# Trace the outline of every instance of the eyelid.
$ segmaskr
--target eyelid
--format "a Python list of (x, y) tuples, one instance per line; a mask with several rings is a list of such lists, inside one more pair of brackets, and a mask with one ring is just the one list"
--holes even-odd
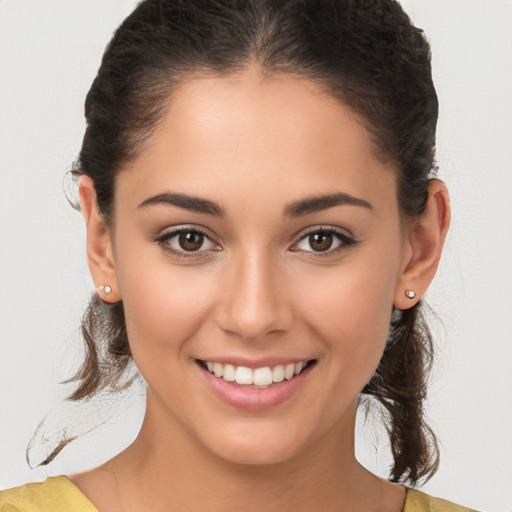
[(319, 225), (311, 226), (300, 231), (294, 236), (300, 240), (311, 234), (319, 232), (331, 232), (349, 238), (355, 239), (355, 237), (350, 230), (336, 226), (332, 225), (324, 224)]
[[(329, 225), (319, 225), (310, 227), (299, 233), (297, 241), (293, 243), (290, 249), (293, 252), (300, 252), (307, 253), (307, 256), (317, 258), (328, 257), (346, 250), (353, 246), (357, 245), (359, 242), (349, 230), (335, 226)], [(309, 236), (316, 233), (327, 233), (332, 234), (339, 239), (341, 243), (335, 248), (324, 251), (304, 251), (300, 249), (292, 249)]]
[[(222, 249), (209, 233), (201, 227), (196, 225), (179, 225), (166, 228), (154, 237), (154, 241), (165, 251), (178, 258), (185, 259), (201, 258), (212, 252), (218, 252)], [(216, 247), (214, 249), (210, 249), (194, 251), (175, 250), (168, 245), (165, 245), (167, 241), (184, 232), (195, 232), (201, 234)]]
[[(175, 257), (182, 259), (191, 259), (204, 257), (209, 255), (213, 252), (218, 252), (223, 250), (222, 248), (206, 230), (200, 226), (194, 225), (179, 225), (166, 228), (153, 238), (154, 240), (161, 248)], [(352, 246), (357, 245), (359, 242), (348, 229), (330, 225), (317, 225), (305, 229), (294, 236), (298, 237), (289, 249), (293, 252), (300, 252), (307, 253), (308, 257), (312, 257), (319, 258), (331, 256), (348, 249)], [(170, 247), (165, 245), (165, 242), (184, 232), (195, 232), (199, 233), (217, 247), (210, 249), (194, 251), (175, 250)], [(325, 251), (306, 251), (292, 248), (313, 233), (332, 233), (341, 243), (333, 249), (329, 249)]]

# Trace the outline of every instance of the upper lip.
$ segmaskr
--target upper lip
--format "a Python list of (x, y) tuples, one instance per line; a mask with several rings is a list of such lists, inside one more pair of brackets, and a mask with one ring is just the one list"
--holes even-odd
[(197, 358), (199, 361), (206, 362), (219, 363), (224, 365), (226, 364), (230, 364), (236, 367), (242, 366), (253, 369), (265, 367), (272, 367), (280, 365), (295, 364), (303, 362), (305, 363), (314, 359), (315, 358), (307, 357), (302, 358), (298, 357), (283, 357), (275, 356), (256, 359), (252, 359), (241, 357), (234, 357), (230, 356), (222, 357), (212, 357)]

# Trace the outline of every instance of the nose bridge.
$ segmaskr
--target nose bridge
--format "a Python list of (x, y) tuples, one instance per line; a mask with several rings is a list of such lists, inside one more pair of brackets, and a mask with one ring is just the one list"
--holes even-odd
[(219, 325), (223, 330), (234, 332), (246, 339), (257, 339), (273, 331), (283, 331), (288, 329), (291, 321), (291, 312), (290, 305), (286, 303), (285, 296), (280, 285), (281, 281), (277, 264), (272, 258), (268, 250), (256, 249), (243, 251), (233, 257), (228, 270), (229, 275), (226, 284), (228, 289), (224, 290), (218, 317)]

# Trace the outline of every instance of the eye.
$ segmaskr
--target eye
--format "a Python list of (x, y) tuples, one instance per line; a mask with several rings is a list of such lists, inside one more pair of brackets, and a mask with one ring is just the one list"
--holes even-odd
[(204, 233), (196, 228), (181, 228), (165, 233), (156, 239), (157, 243), (165, 250), (179, 257), (191, 257), (197, 254), (198, 256), (202, 253), (210, 251), (217, 251), (221, 248), (216, 244)]
[(355, 239), (345, 233), (333, 228), (316, 228), (305, 235), (290, 249), (293, 251), (300, 251), (316, 253), (326, 253), (326, 255), (338, 252), (347, 248), (357, 243)]
[(334, 248), (338, 246), (341, 242), (336, 238), (332, 232), (318, 232), (309, 235), (301, 240), (298, 245), (299, 250), (312, 250), (316, 252), (324, 252)]
[(182, 232), (174, 236), (171, 240), (175, 240), (181, 249), (188, 251), (197, 251), (201, 249), (205, 243), (206, 237), (202, 233), (191, 231), (186, 232)]

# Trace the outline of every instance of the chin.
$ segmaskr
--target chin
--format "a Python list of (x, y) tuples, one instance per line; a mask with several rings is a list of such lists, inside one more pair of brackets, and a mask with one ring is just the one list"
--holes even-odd
[(233, 464), (248, 466), (263, 466), (274, 465), (286, 462), (294, 458), (298, 451), (291, 448), (287, 448), (282, 446), (243, 446), (219, 451), (216, 455)]
[[(280, 464), (293, 459), (311, 443), (300, 436), (290, 436), (290, 432), (275, 426), (269, 432), (268, 428), (242, 429), (227, 429), (223, 431), (224, 437), (217, 436), (213, 439), (204, 440), (204, 445), (218, 457), (230, 463), (249, 466), (268, 465)], [(225, 438), (228, 431), (230, 438)]]

